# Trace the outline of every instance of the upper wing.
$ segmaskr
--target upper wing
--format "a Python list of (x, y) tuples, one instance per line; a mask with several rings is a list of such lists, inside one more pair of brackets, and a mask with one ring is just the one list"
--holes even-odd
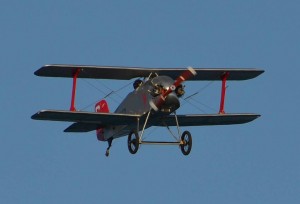
[[(155, 73), (159, 75), (165, 75), (169, 76), (174, 79), (178, 77), (187, 68), (152, 68), (130, 67), (108, 66), (97, 66), (75, 65), (45, 65), (35, 72), (35, 75), (39, 76), (54, 77), (62, 77), (73, 78), (74, 74), (79, 70), (78, 78), (110, 79), (127, 80), (134, 78), (141, 77), (148, 77), (151, 73)], [(264, 72), (264, 70), (255, 69), (249, 68), (237, 68), (233, 69), (221, 68), (216, 68), (212, 69), (208, 68), (194, 68), (197, 73), (197, 75), (187, 80), (221, 80), (221, 78), (225, 72), (229, 73), (227, 80), (244, 80), (251, 79), (256, 77)]]
[(131, 125), (135, 123), (141, 116), (140, 115), (128, 114), (106, 113), (93, 112), (69, 111), (47, 110), (41, 110), (32, 116), (31, 118), (37, 120), (63, 121), (70, 122), (96, 124), (103, 127), (110, 125), (114, 126), (115, 125)]
[[(261, 116), (257, 114), (200, 114), (194, 115), (177, 115), (179, 126), (198, 126), (219, 125), (223, 125), (240, 124), (247, 123), (252, 121)], [(152, 121), (151, 125), (156, 126), (176, 126), (176, 120), (174, 115), (168, 115), (163, 117), (158, 120)]]

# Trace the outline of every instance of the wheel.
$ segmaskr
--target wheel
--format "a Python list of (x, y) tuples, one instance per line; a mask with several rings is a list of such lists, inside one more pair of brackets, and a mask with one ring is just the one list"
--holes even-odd
[(128, 135), (128, 147), (129, 151), (131, 154), (135, 154), (138, 151), (139, 147), (139, 137), (137, 132), (134, 131), (132, 132)]
[(105, 155), (107, 158), (109, 155), (109, 150), (107, 148)]
[(192, 145), (192, 137), (190, 132), (188, 131), (184, 131), (181, 137), (181, 140), (183, 144), (180, 144), (181, 150), (184, 155), (189, 155), (190, 151), (191, 153)]

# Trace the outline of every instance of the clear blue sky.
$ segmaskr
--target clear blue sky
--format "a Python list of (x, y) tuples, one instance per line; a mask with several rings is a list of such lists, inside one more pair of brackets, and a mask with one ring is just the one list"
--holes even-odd
[[(230, 203), (300, 203), (300, 147), (299, 114), (300, 94), (299, 90), (300, 64), (299, 58), (300, 48), (300, 1), (267, 0), (247, 1), (198, 1), (194, 0), (188, 1), (75, 1), (21, 1), (1, 0), (0, 19), (1, 114), (0, 121), (0, 203), (46, 203)], [(249, 124), (232, 126), (186, 128), (193, 134), (193, 149), (190, 156), (184, 157), (177, 147), (155, 147), (143, 146), (136, 155), (129, 154), (126, 145), (126, 138), (115, 140), (109, 159), (103, 155), (108, 144), (98, 142), (94, 133), (80, 134), (67, 134), (62, 131), (69, 123), (34, 121), (29, 118), (40, 109), (69, 109), (72, 80), (35, 77), (33, 73), (43, 64), (67, 64), (112, 65), (155, 67), (255, 67), (267, 70), (262, 76), (253, 80), (229, 83), (226, 105), (226, 112), (251, 112), (263, 114), (261, 118)], [(194, 99), (214, 109), (208, 109), (200, 104), (201, 111), (188, 104), (184, 104), (180, 112), (213, 112), (219, 108), (220, 83), (214, 83), (200, 92)], [(101, 98), (105, 95), (93, 88), (83, 80), (79, 80), (77, 107), (82, 108)], [(194, 83), (186, 83), (188, 95), (206, 86), (208, 82)], [(124, 81), (104, 81), (100, 81), (115, 90), (130, 82)], [(167, 133), (163, 128), (148, 131), (163, 138), (168, 138)], [(112, 110), (116, 108), (119, 98), (115, 94), (114, 99), (108, 99)], [(108, 93), (96, 80), (90, 80), (95, 86)], [(118, 94), (125, 96), (129, 88)]]

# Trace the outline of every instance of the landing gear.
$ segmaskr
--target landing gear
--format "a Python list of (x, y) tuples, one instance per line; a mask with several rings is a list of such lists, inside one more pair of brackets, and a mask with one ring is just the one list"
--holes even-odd
[(139, 134), (140, 127), (139, 124), (139, 119), (138, 117), (137, 124), (137, 128), (132, 130), (129, 134), (127, 143), (128, 149), (131, 154), (136, 154), (141, 144), (158, 145), (172, 145), (179, 146), (181, 150), (184, 155), (188, 155), (191, 151), (192, 147), (192, 137), (190, 132), (188, 131), (184, 131), (180, 138), (180, 134), (179, 123), (177, 117), (176, 112), (174, 112), (175, 118), (178, 134), (178, 136), (172, 132), (168, 125), (166, 126), (169, 131), (174, 138), (175, 140), (174, 142), (154, 141), (147, 141), (143, 140), (144, 131), (150, 115), (151, 111), (152, 110), (149, 110), (141, 132), (141, 134)]
[(113, 137), (112, 137), (107, 140), (108, 142), (108, 147), (106, 151), (105, 156), (108, 157), (110, 152), (109, 151), (112, 145)]
[(129, 151), (131, 154), (135, 154), (138, 151), (140, 143), (140, 141), (138, 133), (136, 131), (132, 131), (128, 136), (128, 144), (127, 142)]
[(190, 132), (188, 131), (184, 131), (181, 137), (181, 141), (182, 145), (181, 143), (180, 146), (181, 150), (184, 155), (188, 155), (190, 152), (192, 148), (192, 137)]

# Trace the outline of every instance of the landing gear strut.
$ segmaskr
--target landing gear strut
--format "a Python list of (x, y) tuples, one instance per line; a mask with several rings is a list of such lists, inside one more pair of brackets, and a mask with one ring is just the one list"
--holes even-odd
[(175, 142), (171, 142), (153, 141), (144, 141), (143, 138), (144, 131), (149, 117), (151, 112), (151, 110), (150, 109), (146, 118), (141, 134), (138, 133), (139, 127), (139, 118), (137, 121), (137, 130), (133, 130), (132, 130), (128, 136), (128, 138), (127, 145), (130, 153), (132, 154), (136, 154), (141, 144), (145, 144), (172, 145), (179, 145), (181, 152), (185, 155), (189, 155), (191, 151), (192, 147), (192, 137), (190, 132), (188, 131), (184, 131), (180, 138), (180, 132), (179, 125), (177, 117), (176, 112), (174, 112), (176, 124), (178, 132), (178, 137), (174, 134), (168, 126), (167, 127), (167, 128), (176, 140)]
[(109, 151), (112, 145), (113, 137), (112, 137), (107, 140), (108, 142), (108, 147), (106, 151), (105, 156), (108, 157), (110, 152)]

